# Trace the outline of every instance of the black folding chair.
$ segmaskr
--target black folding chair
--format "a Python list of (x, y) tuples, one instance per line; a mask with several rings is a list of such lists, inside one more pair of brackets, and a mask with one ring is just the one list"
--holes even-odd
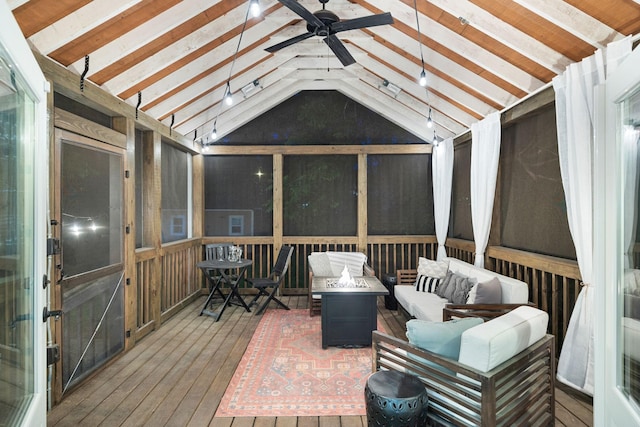
[[(223, 259), (228, 259), (229, 247), (234, 243), (214, 243), (212, 244), (205, 244), (205, 260), (214, 260), (218, 259), (217, 252), (217, 248), (222, 248), (223, 255)], [(211, 274), (212, 272), (211, 270), (207, 272), (210, 274), (212, 280), (208, 281), (209, 285), (209, 293), (214, 285), (218, 283), (223, 278), (219, 273), (215, 274)], [(216, 294), (213, 298), (217, 298), (220, 296)]]
[(275, 265), (269, 276), (264, 278), (254, 278), (248, 279), (249, 284), (259, 292), (256, 295), (249, 304), (250, 307), (257, 304), (258, 299), (262, 296), (266, 296), (267, 298), (256, 312), (256, 315), (261, 314), (272, 300), (285, 309), (289, 311), (289, 307), (276, 298), (276, 294), (286, 274), (294, 248), (290, 246), (282, 246)]

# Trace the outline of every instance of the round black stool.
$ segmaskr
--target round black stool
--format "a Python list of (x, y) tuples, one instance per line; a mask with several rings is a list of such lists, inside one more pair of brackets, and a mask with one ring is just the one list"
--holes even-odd
[(365, 401), (368, 426), (401, 427), (409, 426), (422, 427), (426, 425), (428, 401), (427, 392), (423, 383), (415, 376), (395, 371), (379, 371), (374, 373), (368, 378), (365, 388)]

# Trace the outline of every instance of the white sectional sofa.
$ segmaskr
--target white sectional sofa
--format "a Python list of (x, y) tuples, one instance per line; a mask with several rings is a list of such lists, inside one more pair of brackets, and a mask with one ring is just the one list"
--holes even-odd
[[(394, 295), (401, 307), (412, 317), (419, 319), (433, 321), (443, 321), (443, 311), (446, 306), (457, 309), (477, 309), (489, 312), (492, 308), (498, 310), (496, 314), (501, 314), (517, 305), (527, 304), (529, 293), (527, 284), (521, 281), (495, 273), (454, 258), (450, 258), (437, 262), (420, 258), (417, 270), (397, 270), (397, 283), (394, 289)], [(457, 279), (458, 291), (454, 298), (441, 295), (440, 289), (446, 281), (448, 275), (450, 280)], [(460, 278), (467, 278), (466, 282)]]

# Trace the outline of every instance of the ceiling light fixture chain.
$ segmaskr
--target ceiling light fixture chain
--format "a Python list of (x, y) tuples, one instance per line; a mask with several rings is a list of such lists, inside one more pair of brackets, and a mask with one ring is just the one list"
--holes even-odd
[(427, 78), (425, 69), (425, 65), (422, 46), (421, 35), (417, 5), (417, 0), (414, 0), (414, 8), (416, 19), (417, 28), (418, 34), (418, 38), (422, 68), (419, 79), (419, 84), (425, 88), (427, 84)]

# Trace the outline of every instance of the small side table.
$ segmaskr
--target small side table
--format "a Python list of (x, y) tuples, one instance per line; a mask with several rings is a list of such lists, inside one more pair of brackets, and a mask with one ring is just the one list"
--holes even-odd
[(398, 304), (394, 294), (394, 287), (397, 283), (397, 276), (392, 274), (387, 274), (383, 276), (382, 283), (389, 292), (389, 294), (384, 296), (385, 302), (385, 308), (392, 310), (398, 310)]
[(406, 426), (424, 427), (427, 423), (428, 396), (424, 384), (415, 376), (396, 371), (377, 371), (368, 378), (365, 388), (365, 395), (366, 413), (369, 426), (394, 427)]

